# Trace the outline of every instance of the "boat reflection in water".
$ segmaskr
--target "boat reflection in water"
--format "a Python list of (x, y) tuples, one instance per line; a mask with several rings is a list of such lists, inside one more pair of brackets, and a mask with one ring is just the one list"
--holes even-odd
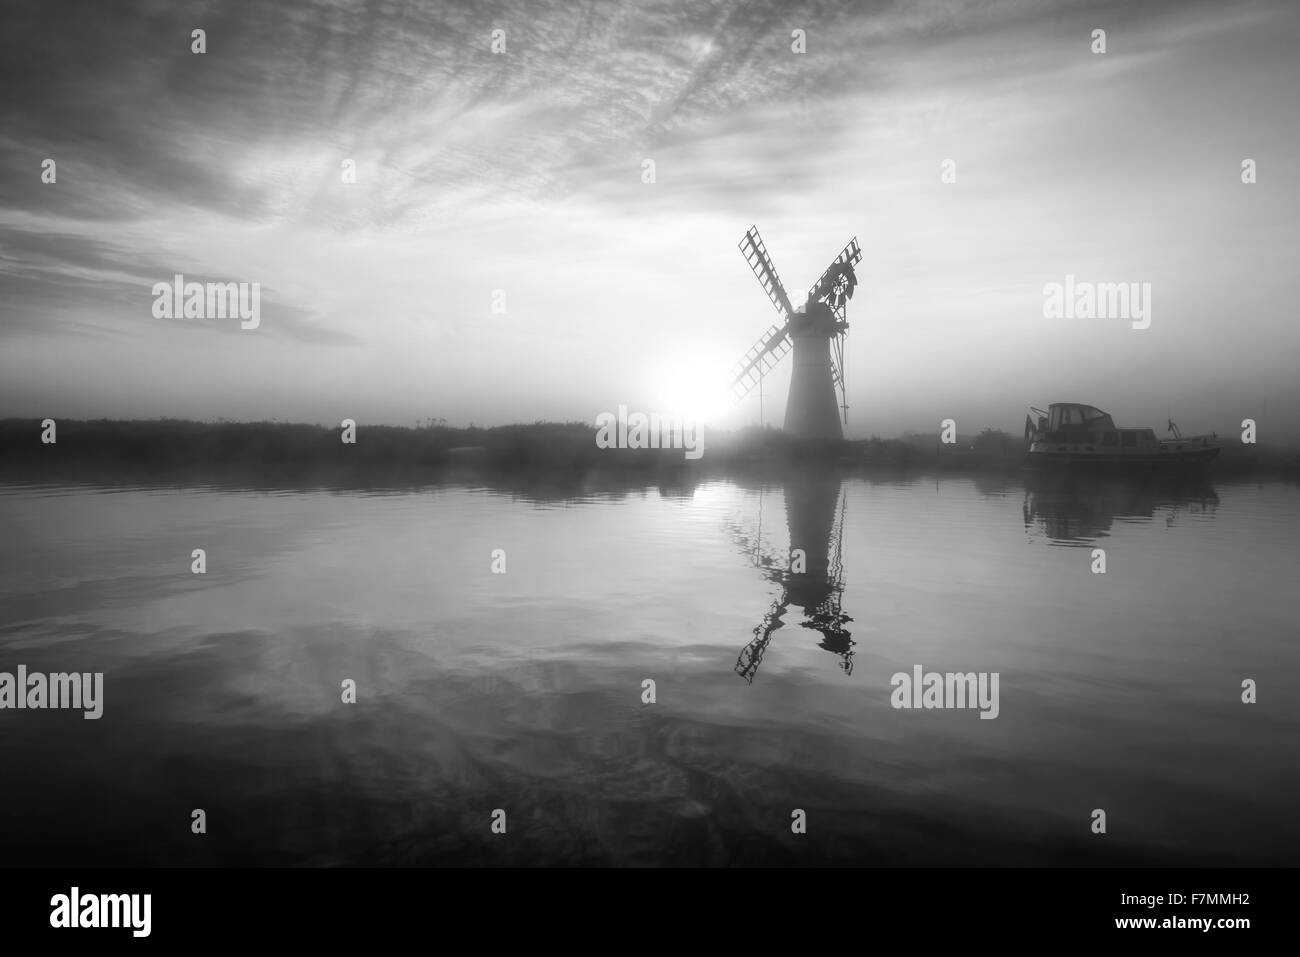
[(821, 633), (820, 647), (840, 657), (839, 667), (847, 674), (853, 673), (853, 641), (844, 624), (853, 620), (840, 606), (843, 590), (842, 539), (847, 498), (843, 493), (841, 477), (829, 469), (809, 469), (794, 470), (783, 476), (783, 493), (790, 551), (788, 556), (777, 555), (763, 540), (761, 491), (757, 531), (751, 534), (733, 525), (732, 534), (756, 567), (781, 590), (753, 632), (753, 639), (741, 650), (735, 666), (736, 672), (751, 684), (776, 631), (785, 625), (784, 619), (791, 605), (803, 610), (801, 626)]
[(1199, 475), (1173, 476), (1149, 475), (1129, 478), (1080, 475), (1027, 473), (1025, 477), (1023, 520), (1027, 532), (1044, 534), (1052, 545), (1082, 546), (1109, 534), (1115, 520), (1150, 520), (1163, 511), (1167, 525), (1174, 525), (1181, 514), (1212, 513), (1219, 505), (1219, 497), (1210, 483)]

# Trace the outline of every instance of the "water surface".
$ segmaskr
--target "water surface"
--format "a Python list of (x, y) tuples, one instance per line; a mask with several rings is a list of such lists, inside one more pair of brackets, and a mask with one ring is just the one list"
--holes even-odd
[[(0, 670), (104, 672), (104, 717), (90, 722), (73, 712), (0, 710), (0, 851), (9, 864), (1292, 864), (1300, 861), (1296, 612), (1300, 494), (1290, 485), (1023, 484), (999, 479), (846, 479), (809, 472), (771, 480), (612, 492), (549, 500), (470, 486), (385, 491), (0, 486)], [(890, 676), (914, 669), (1000, 673), (1000, 716), (982, 721), (974, 710), (895, 710)], [(1259, 681), (1259, 704), (1241, 703), (1242, 679)], [(192, 549), (206, 549), (207, 574), (191, 574)], [(194, 808), (207, 812), (207, 834), (190, 833)], [(1095, 808), (1107, 811), (1107, 834), (1090, 833)], [(807, 834), (791, 833), (792, 810), (807, 813)], [(506, 835), (491, 833), (493, 810), (506, 811)], [(356, 681), (356, 704), (341, 701), (344, 680)], [(642, 703), (644, 679), (655, 680), (656, 703)], [(1105, 549), (1106, 574), (1094, 574), (1094, 548)], [(791, 549), (803, 550), (804, 571), (790, 572)]]

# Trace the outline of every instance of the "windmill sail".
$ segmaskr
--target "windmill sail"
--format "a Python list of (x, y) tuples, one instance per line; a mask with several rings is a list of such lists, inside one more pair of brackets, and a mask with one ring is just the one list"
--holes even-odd
[(734, 670), (751, 685), (761, 665), (763, 656), (777, 629), (783, 626), (782, 618), (787, 610), (789, 602), (788, 591), (782, 587), (781, 595), (775, 599), (759, 624), (753, 630), (754, 637), (740, 652)]
[[(824, 300), (831, 308), (836, 320), (844, 320), (847, 300), (852, 298), (857, 281), (854, 266), (863, 258), (855, 236), (831, 263), (808, 292), (808, 303)], [(838, 393), (843, 421), (847, 424), (847, 390), (844, 371), (844, 332), (842, 331), (831, 342), (831, 370), (833, 383)]]
[(738, 246), (783, 321), (778, 325), (773, 325), (751, 348), (734, 368), (731, 390), (737, 400), (744, 398), (784, 355), (792, 347), (788, 335), (788, 321), (794, 311), (756, 226), (751, 226)]
[[(808, 291), (808, 302), (812, 303), (822, 299), (832, 292), (835, 286), (839, 282), (843, 270), (846, 266), (850, 271), (861, 260), (862, 256), (856, 237), (854, 237), (827, 268), (817, 282)], [(842, 318), (844, 303), (840, 302), (831, 304), (838, 318)], [(853, 288), (850, 284), (848, 296), (851, 297)]]
[(791, 348), (787, 324), (779, 327), (774, 325), (762, 336), (737, 364), (733, 371), (731, 390), (736, 399), (740, 399), (750, 392), (762, 377), (768, 373)]
[(733, 537), (737, 543), (746, 554), (752, 553), (750, 560), (753, 566), (763, 571), (766, 578), (780, 586), (780, 595), (775, 598), (761, 621), (753, 630), (753, 639), (740, 651), (735, 667), (735, 672), (751, 684), (758, 671), (765, 651), (776, 631), (784, 625), (783, 619), (790, 603), (789, 593), (781, 563), (764, 540), (762, 521), (763, 515), (763, 494), (760, 488), (757, 521), (757, 533), (751, 537), (737, 524), (728, 523)]
[(755, 225), (751, 226), (738, 246), (747, 261), (775, 307), (783, 319), (787, 319), (794, 311), (769, 255)]

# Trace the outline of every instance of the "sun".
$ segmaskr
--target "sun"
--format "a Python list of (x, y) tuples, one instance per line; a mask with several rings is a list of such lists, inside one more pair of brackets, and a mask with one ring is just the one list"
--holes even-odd
[(661, 370), (655, 380), (655, 391), (660, 413), (715, 426), (734, 412), (735, 403), (716, 369), (708, 369), (695, 362), (688, 365), (674, 366)]

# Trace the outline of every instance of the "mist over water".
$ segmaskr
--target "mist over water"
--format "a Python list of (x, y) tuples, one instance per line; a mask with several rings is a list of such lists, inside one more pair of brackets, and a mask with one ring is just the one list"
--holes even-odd
[[(103, 718), (50, 710), (0, 714), (0, 810), (9, 864), (1074, 864), (1282, 864), (1300, 851), (1300, 771), (1291, 759), (1300, 740), (1294, 600), (1300, 492), (1287, 483), (1158, 485), (950, 478), (871, 481), (810, 472), (772, 480), (612, 492), (557, 499), (462, 484), (392, 492), (0, 485), (0, 670), (104, 672)], [(1000, 715), (982, 721), (975, 710), (900, 710), (890, 706), (891, 675), (924, 670), (1000, 673)], [(1088, 833), (1091, 810), (1105, 808), (1111, 825), (1104, 839)], [(1260, 704), (1241, 704), (1240, 680), (1258, 680)], [(509, 840), (491, 834), (491, 813), (507, 811)], [(807, 835), (789, 833), (794, 808), (808, 812)], [(209, 834), (190, 834), (194, 808), (206, 810)], [(192, 549), (206, 549), (207, 574), (190, 573)], [(1092, 574), (1093, 548), (1106, 549), (1107, 574)], [(805, 551), (806, 571), (789, 571), (792, 548)], [(341, 702), (343, 680), (356, 681), (357, 703)], [(656, 703), (642, 704), (644, 679), (656, 681)], [(496, 548), (506, 548), (504, 575), (491, 571)]]

